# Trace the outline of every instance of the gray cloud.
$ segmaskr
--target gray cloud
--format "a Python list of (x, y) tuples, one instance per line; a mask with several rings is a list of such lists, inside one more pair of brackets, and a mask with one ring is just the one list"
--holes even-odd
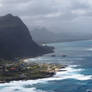
[(12, 14), (20, 16), (23, 20), (29, 27), (40, 26), (44, 26), (48, 28), (52, 31), (55, 31), (56, 33), (57, 29), (59, 33), (61, 31), (78, 32), (85, 32), (89, 30), (89, 32), (91, 32), (92, 26), (91, 27), (92, 23), (92, 0), (0, 0), (0, 15), (3, 15), (8, 13), (12, 13)]

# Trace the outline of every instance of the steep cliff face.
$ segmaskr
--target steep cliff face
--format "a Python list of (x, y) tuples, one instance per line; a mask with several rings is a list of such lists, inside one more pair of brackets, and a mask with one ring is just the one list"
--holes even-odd
[(0, 17), (0, 58), (4, 58), (8, 59), (18, 57), (27, 57), (36, 56), (42, 54), (46, 52), (43, 47), (39, 46), (33, 41), (29, 31), (25, 24), (22, 21), (19, 17), (11, 15), (12, 14), (8, 14), (8, 15)]

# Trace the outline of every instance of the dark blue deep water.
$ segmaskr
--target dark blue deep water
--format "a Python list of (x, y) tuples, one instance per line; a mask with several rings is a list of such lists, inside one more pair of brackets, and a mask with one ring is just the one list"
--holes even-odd
[[(2, 84), (0, 84), (0, 92), (88, 92), (92, 90), (92, 41), (77, 41), (75, 42), (71, 42), (59, 43), (49, 44), (50, 46), (54, 46), (55, 48), (55, 53), (56, 57), (51, 57), (51, 54), (46, 55), (39, 57), (30, 59), (27, 61), (39, 62), (54, 63), (58, 63), (68, 65), (65, 70), (67, 71), (59, 72), (54, 76), (51, 78), (41, 79), (37, 80), (21, 81)], [(66, 57), (62, 57), (62, 55), (66, 55)]]

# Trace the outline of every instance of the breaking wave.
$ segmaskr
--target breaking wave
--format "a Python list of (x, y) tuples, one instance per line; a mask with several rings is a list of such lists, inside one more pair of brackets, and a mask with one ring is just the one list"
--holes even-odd
[(69, 66), (64, 69), (62, 70), (61, 68), (60, 72), (57, 72), (56, 75), (50, 78), (39, 79), (35, 80), (21, 81), (13, 81), (9, 83), (0, 84), (0, 92), (7, 92), (5, 91), (12, 92), (47, 92), (42, 90), (37, 89), (34, 85), (37, 84), (41, 83), (39, 84), (45, 84), (51, 81), (63, 80), (68, 79), (73, 79), (82, 81), (87, 80), (88, 80), (92, 79), (92, 75), (84, 75), (79, 72), (84, 71), (84, 69), (76, 69), (77, 66)]

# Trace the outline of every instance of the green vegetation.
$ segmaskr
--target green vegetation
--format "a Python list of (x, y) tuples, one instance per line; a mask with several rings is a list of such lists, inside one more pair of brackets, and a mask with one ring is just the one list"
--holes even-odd
[(15, 62), (1, 59), (0, 62), (0, 82), (7, 82), (15, 80), (28, 80), (32, 79), (45, 78), (53, 76), (54, 74), (62, 68), (66, 67), (65, 66), (57, 64), (47, 64), (43, 63), (45, 64), (40, 63), (39, 65), (39, 63), (29, 62), (25, 62), (24, 60), (20, 60)]

